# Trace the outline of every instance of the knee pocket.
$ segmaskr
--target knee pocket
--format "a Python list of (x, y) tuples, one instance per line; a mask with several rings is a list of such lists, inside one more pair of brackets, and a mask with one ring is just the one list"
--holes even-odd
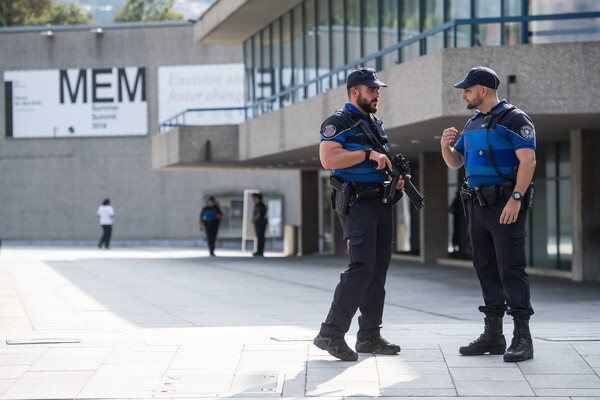
[(505, 246), (505, 252), (504, 257), (508, 266), (525, 266), (526, 262), (526, 254), (525, 250), (526, 238), (526, 234), (522, 232), (511, 232), (508, 241)]
[(344, 236), (346, 243), (350, 261), (350, 264), (365, 263), (364, 244), (365, 240), (366, 228), (359, 228), (348, 232)]

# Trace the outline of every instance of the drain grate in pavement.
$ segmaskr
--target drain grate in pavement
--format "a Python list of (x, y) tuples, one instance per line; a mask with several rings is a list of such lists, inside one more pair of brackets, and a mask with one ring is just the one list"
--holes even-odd
[(559, 342), (566, 341), (600, 341), (600, 337), (588, 336), (563, 336), (559, 337), (536, 337), (536, 338), (547, 341), (555, 341)]
[(278, 337), (272, 336), (274, 337), (270, 337), (270, 339), (281, 342), (303, 341), (308, 341), (312, 342), (314, 338), (314, 336), (309, 337), (309, 336), (288, 337)]
[(278, 397), (282, 394), (285, 375), (277, 373), (272, 374), (250, 375), (182, 375), (178, 376), (170, 375), (166, 377), (162, 385), (155, 394), (155, 398), (166, 398), (179, 397), (184, 398), (191, 397), (206, 398), (240, 396), (260, 397), (265, 396), (274, 396)]
[(55, 344), (76, 343), (80, 343), (80, 340), (75, 338), (34, 338), (32, 339), (7, 339), (6, 342), (7, 345), (17, 345), (38, 344)]

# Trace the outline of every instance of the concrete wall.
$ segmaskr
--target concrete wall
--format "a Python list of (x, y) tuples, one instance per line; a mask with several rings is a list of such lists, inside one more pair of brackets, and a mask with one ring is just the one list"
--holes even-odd
[(151, 136), (158, 131), (157, 88), (157, 70), (158, 66), (242, 62), (241, 47), (193, 44), (192, 24), (176, 26), (141, 26), (124, 28), (107, 26), (101, 36), (90, 33), (89, 28), (56, 30), (52, 39), (40, 35), (39, 31), (0, 30), (0, 76), (6, 70), (18, 70), (126, 66), (143, 66), (147, 67), (148, 113), (149, 136), (139, 137), (75, 138), (49, 139), (9, 139), (5, 137), (4, 92), (0, 93), (0, 239), (8, 240), (97, 240), (100, 232), (95, 211), (103, 198), (111, 198), (117, 215), (113, 239), (169, 239), (198, 237), (197, 218), (203, 196), (226, 194), (241, 194), (244, 188), (253, 187), (269, 194), (284, 195), (284, 223), (299, 225), (299, 173), (295, 171), (214, 170), (162, 171), (153, 170), (151, 160)]

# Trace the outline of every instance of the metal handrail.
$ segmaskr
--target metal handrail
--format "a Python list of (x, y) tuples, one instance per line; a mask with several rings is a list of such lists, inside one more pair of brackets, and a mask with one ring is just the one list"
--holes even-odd
[(451, 29), (453, 30), (453, 43), (456, 48), (458, 26), (500, 23), (523, 23), (535, 21), (543, 21), (600, 18), (600, 12), (584, 12), (580, 13), (538, 15), (529, 15), (460, 19), (448, 21), (438, 26), (387, 47), (369, 55), (339, 67), (332, 69), (328, 72), (317, 77), (287, 88), (244, 107), (224, 108), (218, 108), (188, 109), (172, 117), (160, 124), (161, 134), (165, 127), (181, 126), (181, 124), (170, 122), (180, 117), (185, 121), (185, 114), (191, 112), (199, 112), (225, 110), (244, 110), (247, 120), (261, 114), (253, 115), (249, 115), (248, 110), (270, 109), (270, 105), (295, 92), (308, 89), (311, 85), (316, 85), (316, 94), (322, 93), (322, 81), (329, 80), (341, 72), (345, 73), (350, 70), (410, 45)]
[(226, 111), (244, 111), (247, 120), (247, 114), (248, 106), (243, 106), (241, 107), (232, 107), (210, 108), (197, 108), (187, 109), (169, 118), (163, 122), (159, 126), (159, 133), (164, 133), (166, 129), (185, 125), (185, 118), (186, 114), (194, 112), (203, 112)]

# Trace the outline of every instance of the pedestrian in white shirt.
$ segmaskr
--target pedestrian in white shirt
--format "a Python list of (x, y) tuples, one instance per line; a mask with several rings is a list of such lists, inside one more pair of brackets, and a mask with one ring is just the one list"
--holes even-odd
[(100, 240), (98, 244), (97, 243), (98, 248), (102, 248), (103, 245), (107, 250), (109, 247), (112, 230), (112, 226), (114, 219), (114, 208), (110, 205), (110, 201), (107, 197), (99, 207), (97, 213), (99, 220), (100, 225), (102, 228), (102, 235)]

